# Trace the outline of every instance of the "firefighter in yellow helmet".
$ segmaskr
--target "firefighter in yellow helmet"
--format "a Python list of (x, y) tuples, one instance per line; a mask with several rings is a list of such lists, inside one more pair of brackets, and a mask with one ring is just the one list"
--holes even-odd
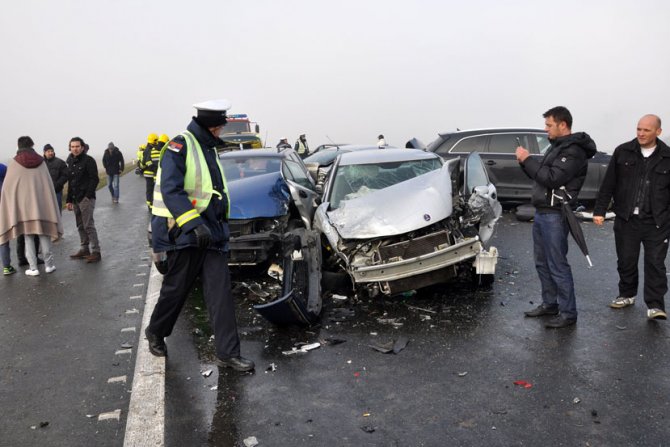
[(161, 134), (158, 140), (161, 144), (161, 149), (163, 145), (169, 141), (169, 136), (165, 134)]
[(135, 170), (135, 174), (140, 175), (142, 175), (143, 165), (142, 161), (144, 149), (146, 148), (146, 144), (141, 144), (140, 146), (139, 144), (136, 154), (137, 166)]
[(143, 153), (142, 162), (142, 170), (146, 183), (146, 201), (149, 211), (151, 211), (153, 204), (153, 193), (155, 182), (155, 178), (162, 145), (158, 141), (158, 135), (154, 133), (150, 133), (147, 138), (147, 143)]

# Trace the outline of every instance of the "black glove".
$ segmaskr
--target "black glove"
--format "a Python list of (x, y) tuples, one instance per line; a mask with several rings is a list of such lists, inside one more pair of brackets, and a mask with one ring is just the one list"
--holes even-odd
[(193, 230), (196, 236), (198, 248), (203, 249), (207, 248), (210, 244), (212, 236), (210, 229), (204, 224), (200, 224)]

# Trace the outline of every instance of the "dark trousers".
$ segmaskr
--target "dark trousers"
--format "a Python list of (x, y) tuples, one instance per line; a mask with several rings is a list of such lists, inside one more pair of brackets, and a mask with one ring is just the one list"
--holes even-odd
[(667, 231), (661, 231), (655, 224), (653, 220), (641, 219), (637, 215), (626, 221), (619, 218), (615, 218), (614, 229), (617, 258), (617, 267), (619, 275), (619, 295), (626, 297), (637, 296), (639, 278), (638, 271), (638, 263), (641, 244), (644, 248), (644, 300), (648, 307), (664, 310), (664, 296), (668, 289), (666, 273), (665, 260), (668, 250)]
[(155, 179), (152, 177), (145, 177), (146, 187), (146, 202), (150, 209), (152, 209), (151, 208), (153, 204), (153, 194), (155, 182)]
[(231, 285), (228, 264), (228, 255), (214, 250), (200, 250), (195, 247), (167, 252), (168, 270), (164, 276), (159, 298), (153, 311), (148, 328), (150, 332), (165, 338), (170, 335), (194, 282), (199, 275), (202, 281), (204, 299), (208, 310), (210, 322), (215, 338), (216, 353), (219, 358), (236, 357), (240, 355), (240, 343), (237, 328), (234, 303), (231, 291)]

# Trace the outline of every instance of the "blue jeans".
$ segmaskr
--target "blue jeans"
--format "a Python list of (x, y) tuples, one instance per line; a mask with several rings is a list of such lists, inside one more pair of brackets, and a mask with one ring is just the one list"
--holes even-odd
[(10, 251), (9, 242), (0, 245), (0, 257), (3, 267), (9, 267), (11, 264), (11, 258)]
[(62, 190), (61, 192), (57, 192), (56, 195), (59, 211), (62, 215)]
[(119, 191), (120, 177), (117, 173), (116, 175), (108, 175), (108, 188), (111, 194), (112, 198), (112, 199), (117, 200), (119, 199)]
[(568, 319), (577, 319), (576, 299), (572, 272), (567, 260), (568, 246), (567, 236), (569, 231), (568, 224), (560, 213), (536, 213), (534, 217), (533, 231), (534, 257), (536, 268), (541, 284), (542, 301), (545, 306), (554, 308), (557, 306), (562, 317)]

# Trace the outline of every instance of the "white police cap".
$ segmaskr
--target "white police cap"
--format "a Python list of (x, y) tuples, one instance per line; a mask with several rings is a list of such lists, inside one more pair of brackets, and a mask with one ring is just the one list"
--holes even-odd
[(192, 105), (199, 111), (224, 112), (231, 108), (231, 102), (226, 99), (217, 99), (215, 100), (210, 100), (194, 104)]

